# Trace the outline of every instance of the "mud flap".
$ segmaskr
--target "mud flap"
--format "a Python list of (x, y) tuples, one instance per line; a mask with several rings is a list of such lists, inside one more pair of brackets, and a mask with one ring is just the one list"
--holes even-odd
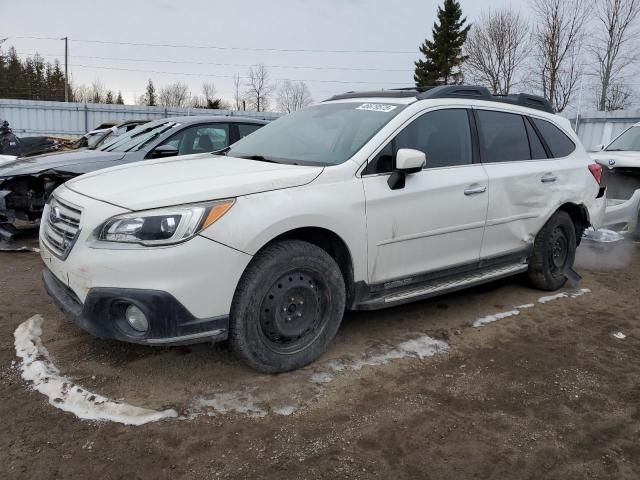
[(580, 275), (571, 267), (567, 267), (563, 273), (571, 287), (575, 287), (579, 284), (582, 279), (581, 275)]

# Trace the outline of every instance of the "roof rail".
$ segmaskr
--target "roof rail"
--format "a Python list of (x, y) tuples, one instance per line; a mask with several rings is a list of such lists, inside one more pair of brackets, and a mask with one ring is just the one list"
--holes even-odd
[(356, 98), (370, 98), (374, 97), (383, 98), (403, 98), (416, 97), (419, 93), (416, 89), (408, 90), (403, 89), (401, 90), (388, 90), (370, 91), (356, 92), (352, 91), (336, 95), (323, 101), (329, 101)]
[(447, 98), (461, 98), (472, 99), (511, 104), (539, 110), (550, 113), (554, 113), (550, 102), (544, 98), (539, 96), (524, 93), (508, 95), (494, 95), (486, 87), (478, 86), (454, 85), (440, 85), (442, 86), (400, 88), (376, 91), (358, 92), (347, 92), (343, 94), (333, 96), (326, 101), (355, 98), (379, 97), (380, 98), (402, 98), (415, 97), (419, 100)]

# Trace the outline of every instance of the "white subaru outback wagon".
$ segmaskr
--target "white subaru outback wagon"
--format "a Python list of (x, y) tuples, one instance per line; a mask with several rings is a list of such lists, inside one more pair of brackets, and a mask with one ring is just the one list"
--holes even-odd
[(382, 309), (526, 272), (535, 287), (549, 291), (562, 287), (572, 272), (576, 248), (587, 225), (598, 225), (604, 213), (604, 190), (600, 185), (601, 166), (592, 163), (566, 120), (553, 115), (547, 101), (530, 95), (498, 97), (479, 87), (443, 86), (428, 89), (348, 93), (274, 121), (223, 152), (141, 162), (83, 175), (57, 188), (46, 206), (40, 232), (45, 287), (56, 302), (81, 327), (100, 337), (155, 345), (227, 340), (234, 351), (255, 369), (264, 372), (280, 372), (302, 367), (320, 356), (336, 334), (346, 309)]

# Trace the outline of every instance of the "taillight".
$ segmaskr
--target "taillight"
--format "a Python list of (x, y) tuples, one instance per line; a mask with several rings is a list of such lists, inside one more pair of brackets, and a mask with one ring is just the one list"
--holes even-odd
[(598, 164), (591, 164), (587, 167), (599, 185), (601, 184), (602, 174), (602, 170), (603, 172), (602, 166)]

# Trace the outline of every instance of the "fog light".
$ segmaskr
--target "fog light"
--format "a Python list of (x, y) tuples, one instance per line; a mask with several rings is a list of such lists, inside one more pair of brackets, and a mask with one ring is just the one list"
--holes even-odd
[(126, 310), (125, 317), (130, 326), (134, 329), (139, 332), (147, 332), (149, 325), (146, 316), (137, 306), (133, 305), (129, 305)]

